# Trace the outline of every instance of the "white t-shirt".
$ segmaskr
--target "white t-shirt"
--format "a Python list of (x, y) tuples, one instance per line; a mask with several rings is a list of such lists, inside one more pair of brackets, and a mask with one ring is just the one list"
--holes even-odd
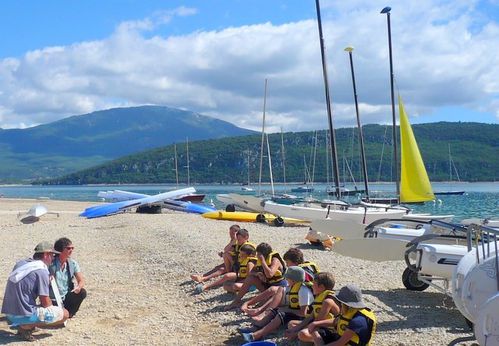
[[(312, 291), (308, 286), (302, 285), (299, 290), (298, 295), (299, 302), (299, 306), (303, 306), (312, 304), (314, 300), (314, 297)], [(285, 289), (285, 293), (283, 299), (283, 301), (281, 305), (285, 306), (289, 306), (289, 294), (288, 294), (291, 289), (291, 286), (287, 286)]]

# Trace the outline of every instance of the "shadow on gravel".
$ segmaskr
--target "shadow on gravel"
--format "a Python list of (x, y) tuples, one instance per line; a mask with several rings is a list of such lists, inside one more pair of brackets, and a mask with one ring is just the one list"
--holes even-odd
[(322, 245), (323, 244), (316, 245), (318, 244), (304, 243), (295, 243), (294, 246), (300, 249), (312, 249), (324, 251), (328, 251), (330, 250), (326, 250)]
[(217, 306), (223, 305), (222, 308), (226, 305), (225, 303), (229, 304), (234, 298), (232, 295), (224, 293), (218, 295), (209, 297), (204, 299), (200, 299), (199, 301), (205, 303), (215, 303), (219, 304)]
[(232, 336), (223, 342), (223, 345), (241, 345), (245, 343), (244, 339), (239, 335), (234, 335)]
[[(393, 310), (385, 312), (392, 316), (394, 320), (388, 321), (378, 321), (377, 331), (389, 331), (402, 329), (415, 331), (419, 328), (441, 327), (446, 328), (446, 333), (467, 333), (469, 330), (464, 318), (456, 308), (451, 298), (441, 293), (435, 292), (421, 292), (411, 291), (404, 289), (389, 290), (391, 291), (371, 290), (363, 290), (367, 301), (369, 301), (369, 305), (375, 305), (369, 299), (369, 295), (376, 297)], [(375, 309), (382, 309), (385, 307), (375, 307)]]
[(179, 283), (179, 286), (182, 286), (180, 287), (192, 284), (194, 284), (194, 281), (193, 281), (189, 279), (190, 280), (187, 280), (183, 282)]
[[(4, 345), (14, 343), (25, 343), (27, 342), (21, 339), (21, 338), (17, 336), (17, 331), (15, 330), (10, 330), (0, 329), (0, 345)], [(52, 336), (52, 334), (48, 333), (42, 333), (36, 332), (32, 334), (35, 337), (36, 341), (41, 341), (46, 338)]]

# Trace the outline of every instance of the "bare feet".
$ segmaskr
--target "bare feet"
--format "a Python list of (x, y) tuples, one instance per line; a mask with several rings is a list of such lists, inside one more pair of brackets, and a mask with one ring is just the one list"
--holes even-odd
[(190, 276), (193, 281), (201, 283), (204, 282), (202, 275), (200, 275), (194, 274)]
[(242, 304), (241, 309), (242, 312), (247, 313), (248, 310), (250, 309), (247, 303), (248, 302), (246, 302)]

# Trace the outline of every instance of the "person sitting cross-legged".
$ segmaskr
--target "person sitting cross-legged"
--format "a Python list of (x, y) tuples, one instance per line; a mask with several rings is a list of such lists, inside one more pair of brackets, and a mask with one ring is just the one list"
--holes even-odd
[(301, 267), (295, 266), (290, 266), (286, 271), (284, 275), (288, 283), (288, 287), (278, 287), (284, 291), (284, 298), (281, 305), (278, 309), (268, 309), (265, 318), (259, 321), (262, 328), (257, 330), (242, 330), (242, 334), (245, 341), (250, 342), (255, 340), (259, 340), (276, 330), (281, 326), (285, 326), (292, 320), (300, 320), (304, 319), (308, 306), (313, 302), (314, 298), (311, 289), (305, 283), (305, 272)]

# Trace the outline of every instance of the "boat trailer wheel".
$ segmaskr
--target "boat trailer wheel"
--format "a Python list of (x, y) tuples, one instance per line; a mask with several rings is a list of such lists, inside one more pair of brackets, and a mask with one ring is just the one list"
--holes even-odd
[(227, 213), (228, 212), (235, 212), (235, 206), (234, 204), (231, 204), (227, 205), (225, 209)]
[(423, 282), (418, 279), (418, 273), (410, 268), (406, 268), (403, 273), (402, 278), (403, 283), (405, 287), (409, 290), (416, 291), (423, 291), (429, 287), (429, 284)]
[(273, 224), (277, 227), (282, 227), (284, 225), (284, 221), (282, 217), (278, 216), (280, 217), (276, 217), (273, 221)]
[(265, 215), (261, 214), (258, 214), (256, 217), (256, 222), (261, 223), (265, 223), (266, 221)]

